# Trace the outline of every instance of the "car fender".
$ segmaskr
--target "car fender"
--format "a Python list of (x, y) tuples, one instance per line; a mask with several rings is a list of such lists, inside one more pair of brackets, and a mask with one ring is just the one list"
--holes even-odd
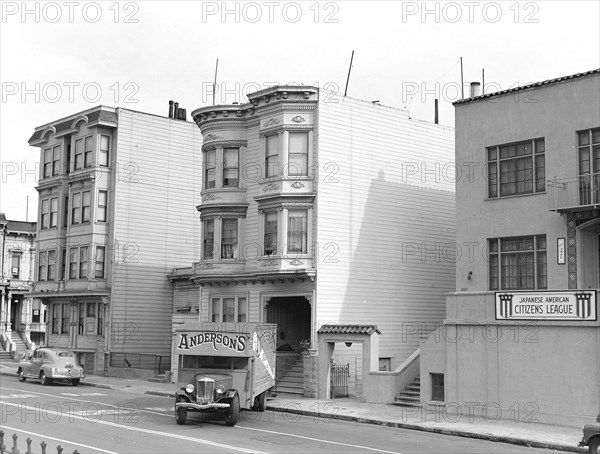
[(177, 389), (175, 393), (176, 398), (179, 397), (183, 397), (189, 402), (191, 402), (192, 401), (190, 397), (184, 389)]

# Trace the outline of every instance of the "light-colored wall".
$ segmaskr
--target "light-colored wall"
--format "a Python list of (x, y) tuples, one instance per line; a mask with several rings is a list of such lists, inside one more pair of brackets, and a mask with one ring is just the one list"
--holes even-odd
[(317, 260), (317, 323), (376, 324), (381, 332), (379, 357), (392, 357), (392, 369), (396, 367), (420, 346), (415, 326), (430, 330), (443, 319), (445, 312), (445, 293), (453, 289), (455, 279), (453, 258), (454, 230), (453, 129), (410, 119), (406, 111), (348, 98), (327, 96), (321, 93), (318, 115), (318, 176), (316, 209), (317, 241), (320, 254)]
[(114, 175), (113, 235), (110, 241), (114, 246), (111, 304), (112, 351), (148, 353), (169, 356), (171, 348), (171, 317), (173, 310), (173, 289), (166, 276), (176, 267), (188, 266), (199, 258), (200, 225), (195, 207), (200, 203), (201, 175), (201, 136), (196, 124), (122, 109), (118, 109), (117, 170)]
[[(456, 289), (460, 291), (487, 291), (489, 278), (486, 242), (488, 238), (541, 234), (547, 234), (548, 289), (568, 289), (567, 265), (557, 265), (556, 248), (557, 238), (567, 236), (565, 219), (559, 214), (549, 211), (546, 193), (491, 199), (487, 199), (487, 166), (486, 147), (537, 138), (545, 138), (545, 173), (547, 179), (576, 176), (578, 172), (577, 131), (600, 126), (600, 90), (598, 90), (600, 75), (591, 76), (508, 94), (495, 98), (456, 105), (456, 164), (461, 176), (456, 183), (457, 243), (462, 249), (462, 258), (457, 261), (456, 278)], [(472, 280), (467, 279), (469, 271), (473, 271)]]

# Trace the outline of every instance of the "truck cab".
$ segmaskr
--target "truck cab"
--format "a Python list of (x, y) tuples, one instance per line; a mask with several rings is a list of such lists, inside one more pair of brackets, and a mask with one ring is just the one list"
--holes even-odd
[(175, 405), (175, 417), (177, 424), (185, 424), (189, 412), (198, 412), (211, 413), (224, 419), (226, 425), (233, 426), (238, 422), (240, 409), (265, 411), (267, 392), (275, 385), (275, 366), (276, 324), (220, 323), (185, 323), (176, 329), (174, 335), (174, 352), (177, 364), (177, 387)]

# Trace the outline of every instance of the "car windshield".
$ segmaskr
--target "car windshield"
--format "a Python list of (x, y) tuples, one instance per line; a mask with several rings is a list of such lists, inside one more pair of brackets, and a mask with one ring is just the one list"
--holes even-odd
[(58, 352), (57, 356), (60, 357), (74, 357), (74, 354), (70, 352)]

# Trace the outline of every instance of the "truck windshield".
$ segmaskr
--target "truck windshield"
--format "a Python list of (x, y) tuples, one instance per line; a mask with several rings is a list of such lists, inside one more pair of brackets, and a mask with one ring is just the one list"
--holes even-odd
[(248, 358), (244, 357), (205, 356), (183, 355), (180, 362), (182, 369), (222, 369), (229, 370), (246, 369), (248, 365)]

